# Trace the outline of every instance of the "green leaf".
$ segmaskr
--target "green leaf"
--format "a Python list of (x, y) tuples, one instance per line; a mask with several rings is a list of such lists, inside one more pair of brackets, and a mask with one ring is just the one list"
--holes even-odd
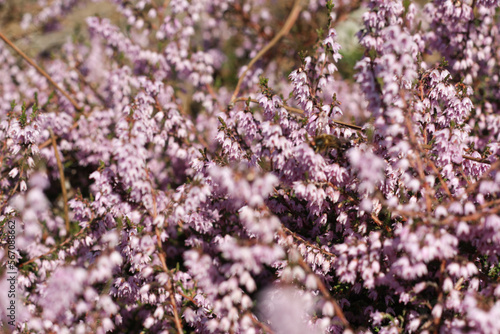
[(326, 5), (326, 9), (330, 12), (334, 9), (335, 5), (334, 6), (333, 0), (328, 0), (330, 1), (327, 1)]
[(50, 103), (52, 99), (55, 95), (55, 91), (52, 91), (48, 98), (47, 102), (42, 106), (42, 109), (45, 109)]
[(219, 116), (218, 119), (220, 123), (221, 123), (223, 128), (226, 128), (227, 126), (225, 122), (222, 118), (222, 117)]

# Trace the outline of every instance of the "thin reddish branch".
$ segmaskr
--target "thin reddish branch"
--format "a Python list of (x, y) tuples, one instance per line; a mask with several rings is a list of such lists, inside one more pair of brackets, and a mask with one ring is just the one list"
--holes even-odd
[(231, 105), (235, 101), (241, 88), (241, 85), (247, 73), (258, 60), (267, 52), (284, 36), (288, 33), (294, 24), (298, 17), (302, 8), (302, 0), (295, 0), (295, 2), (291, 12), (282, 28), (268, 44), (262, 49), (258, 53), (249, 63), (247, 67), (240, 77), (234, 92), (231, 98)]
[(0, 38), (13, 49), (26, 61), (32, 66), (43, 76), (65, 97), (66, 97), (76, 110), (80, 110), (82, 109), (74, 99), (55, 82), (49, 75), (32, 60), (22, 51), (4, 35), (0, 31)]
[(441, 175), (441, 173), (430, 158), (426, 158), (426, 160), (427, 162), (436, 174), (439, 180), (445, 191), (450, 199), (453, 198), (453, 197), (449, 188), (444, 180)]
[(462, 155), (463, 158), (469, 160), (490, 165), (491, 165), (491, 161), (490, 163), (488, 160), (480, 158), (476, 158), (471, 156), (466, 155)]
[(423, 154), (423, 150), (418, 143), (409, 117), (405, 117), (406, 125), (409, 135), (410, 141), (416, 150), (417, 148), (418, 154), (416, 155), (417, 171), (419, 176), (423, 184), (425, 189), (424, 193), (426, 205), (427, 212), (430, 213), (432, 209), (432, 201), (430, 197), (431, 190), (428, 183), (425, 179), (425, 175), (422, 161), (420, 155)]
[(51, 128), (49, 131), (51, 136), (51, 140), (54, 151), (55, 156), (59, 172), (61, 187), (63, 199), (64, 215), (66, 229), (69, 234), (70, 228), (69, 212), (68, 205), (68, 199), (67, 192), (65, 184), (65, 179), (63, 166), (59, 155), (57, 147), (56, 138)]
[[(175, 290), (173, 284), (173, 276), (166, 263), (166, 257), (162, 247), (161, 234), (159, 228), (155, 226), (155, 233), (157, 238), (157, 242), (158, 254), (162, 267), (165, 273), (169, 276), (169, 280), (167, 284), (167, 288), (170, 293), (170, 303), (172, 306), (174, 316), (174, 320), (178, 334), (182, 334), (184, 333), (181, 321), (179, 316), (175, 299)], [(153, 202), (153, 222), (157, 216), (157, 205), (156, 198), (155, 194), (152, 194)]]
[[(336, 120), (330, 120), (334, 123), (338, 125), (344, 126), (358, 131), (362, 131), (363, 129), (362, 127), (352, 124)], [(288, 106), (288, 105), (283, 104), (283, 108), (289, 111), (300, 115), (304, 114), (304, 111), (298, 108)], [(249, 98), (240, 97), (236, 99), (235, 98), (234, 103), (239, 102), (245, 102), (249, 101), (250, 102), (259, 104), (259, 101)]]
[(295, 239), (303, 243), (307, 246), (313, 248), (317, 250), (323, 254), (333, 258), (337, 257), (336, 256), (336, 255), (325, 250), (309, 242), (298, 235), (294, 232), (284, 226), (282, 226), (282, 227), (285, 232), (289, 234)]
[(389, 234), (391, 231), (390, 227), (382, 223), (378, 217), (373, 213), (372, 212), (371, 217), (379, 227), (383, 227)]
[(174, 320), (177, 330), (178, 334), (182, 334), (184, 333), (182, 325), (179, 316), (175, 299), (175, 293), (172, 282), (173, 278), (171, 273), (167, 266), (166, 262), (166, 258), (162, 249), (161, 240), (161, 235), (157, 226), (155, 230), (157, 238), (157, 243), (159, 251), (158, 254), (163, 270), (168, 274), (169, 278), (169, 282), (167, 283), (167, 287), (170, 293), (170, 304), (172, 305), (174, 316)]
[[(330, 293), (322, 281), (312, 270), (309, 266), (303, 259), (300, 255), (298, 258), (298, 263), (300, 266), (306, 273), (314, 275), (316, 282), (318, 288), (322, 295), (330, 302), (331, 302), (334, 308), (335, 314), (341, 321), (345, 328), (349, 328), (350, 330), (350, 325), (345, 316), (342, 309), (338, 304), (336, 300), (332, 297)], [(287, 236), (283, 228), (277, 232), (281, 238), (286, 241), (287, 240)], [(288, 244), (289, 247), (293, 247), (293, 245)]]

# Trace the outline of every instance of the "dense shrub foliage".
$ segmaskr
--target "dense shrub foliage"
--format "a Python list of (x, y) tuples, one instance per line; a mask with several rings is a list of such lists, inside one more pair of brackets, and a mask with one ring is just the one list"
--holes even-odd
[[(393, 0), (351, 1), (298, 0), (294, 1), (246, 0), (112, 0), (123, 19), (94, 16), (59, 49), (32, 58), (48, 75), (36, 69), (6, 43), (0, 43), (0, 219), (3, 230), (0, 257), (0, 314), (5, 333), (402, 333), (500, 333), (500, 171), (500, 21), (497, 0), (436, 0), (429, 3)], [(56, 30), (61, 19), (91, 3), (84, 0), (39, 1), (39, 13), (25, 15), (21, 24), (45, 32)], [(345, 51), (339, 43), (347, 21), (360, 16), (358, 34), (342, 39), (360, 44)], [(16, 269), (15, 297), (8, 296), (10, 271)], [(10, 221), (15, 223), (15, 250), (6, 234)], [(14, 323), (7, 308), (14, 301), (16, 309)]]

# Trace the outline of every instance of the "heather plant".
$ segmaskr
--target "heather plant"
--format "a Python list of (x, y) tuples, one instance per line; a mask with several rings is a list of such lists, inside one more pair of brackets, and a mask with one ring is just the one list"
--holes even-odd
[[(5, 333), (494, 333), (500, 333), (500, 143), (500, 1), (468, 0), (401, 1), (397, 0), (345, 1), (304, 0), (286, 1), (244, 0), (113, 0), (121, 21), (96, 15), (86, 18), (86, 26), (49, 55), (26, 56), (0, 29), (0, 173), (0, 242), (0, 316)], [(39, 12), (22, 14), (21, 26), (47, 33), (58, 29), (66, 16), (90, 4), (86, 0), (37, 1)], [(339, 42), (344, 22), (361, 16), (355, 41), (360, 45), (345, 53)]]

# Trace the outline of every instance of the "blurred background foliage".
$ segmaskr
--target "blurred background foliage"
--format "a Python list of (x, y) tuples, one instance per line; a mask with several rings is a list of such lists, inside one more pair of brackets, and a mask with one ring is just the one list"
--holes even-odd
[[(95, 2), (87, 1), (73, 9), (69, 15), (48, 22), (41, 26), (33, 25), (33, 19), (43, 8), (37, 0), (6, 0), (0, 6), (0, 30), (31, 57), (35, 58), (39, 57), (58, 58), (58, 51), (68, 39), (83, 41), (88, 37), (85, 20), (89, 16), (98, 16), (108, 18), (125, 32), (130, 32), (127, 28), (127, 23), (116, 9), (115, 5), (107, 1), (101, 1)], [(225, 45), (223, 50), (227, 58), (220, 72), (216, 73), (215, 87), (227, 86), (235, 86), (237, 79), (237, 69), (248, 63), (248, 55), (238, 55), (234, 52), (243, 41), (238, 36), (259, 36), (268, 41), (277, 33), (285, 21), (293, 5), (293, 1), (287, 0), (277, 0), (264, 4), (276, 23), (275, 28), (249, 24), (249, 14), (245, 13), (239, 5), (231, 6), (229, 11), (224, 14), (230, 17), (233, 27), (240, 32)], [(307, 20), (302, 17), (295, 24), (287, 38), (282, 39), (261, 61), (266, 62), (275, 59), (286, 76), (301, 63), (299, 53), (306, 55), (311, 53), (318, 39), (318, 32), (327, 25), (327, 16), (326, 9), (316, 17)], [(346, 79), (352, 79), (354, 64), (363, 56), (363, 50), (358, 46), (356, 34), (361, 27), (361, 18), (364, 8), (359, 8), (351, 13), (345, 13), (335, 26), (339, 37), (339, 42), (342, 46), (341, 52), (344, 57), (339, 64), (340, 74)], [(160, 5), (164, 0), (152, 0), (156, 5)], [(47, 0), (45, 5), (49, 5), (53, 0)], [(253, 8), (252, 11), (259, 11), (261, 8)]]

